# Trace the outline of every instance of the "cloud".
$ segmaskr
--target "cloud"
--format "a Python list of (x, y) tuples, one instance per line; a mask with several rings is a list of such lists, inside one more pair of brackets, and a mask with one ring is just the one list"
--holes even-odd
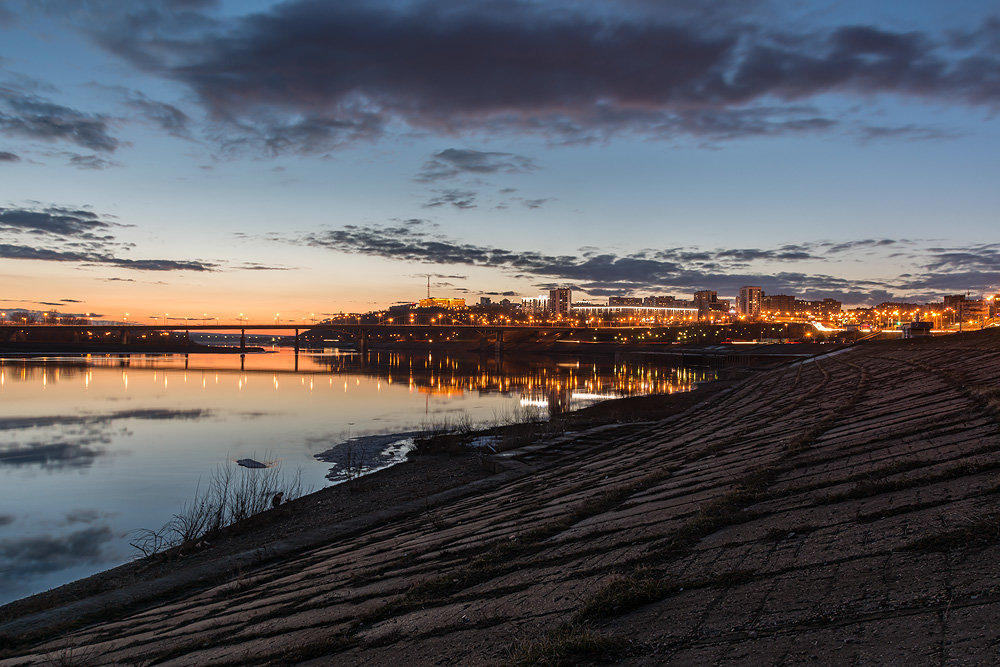
[[(95, 0), (87, 10), (60, 5), (105, 48), (142, 69), (184, 84), (213, 119), (217, 141), (230, 150), (318, 152), (352, 141), (373, 139), (395, 129), (451, 134), (505, 131), (540, 133), (558, 142), (596, 141), (621, 131), (666, 138), (689, 136), (713, 141), (763, 135), (829, 131), (839, 126), (828, 114), (801, 105), (803, 101), (827, 102), (830, 94), (875, 96), (885, 94), (952, 105), (996, 106), (1000, 99), (996, 82), (1000, 68), (995, 18), (962, 35), (893, 30), (863, 25), (773, 28), (760, 1), (744, 12), (745, 3), (716, 3), (620, 1), (591, 3), (392, 1), (386, 0), (298, 0), (226, 21), (195, 9), (138, 1), (130, 12)], [(432, 181), (482, 169), (531, 168), (510, 155), (449, 148), (457, 153), (433, 156), (417, 178)], [(931, 138), (925, 129), (906, 127), (868, 127), (867, 137)], [(106, 131), (105, 119), (62, 111), (63, 116), (91, 122)]]
[(1000, 271), (1000, 243), (988, 243), (984, 244), (973, 244), (961, 247), (936, 247), (930, 249), (930, 256), (925, 267), (932, 272), (946, 272), (950, 273), (975, 271), (994, 272)]
[(619, 256), (609, 253), (585, 253), (581, 256), (567, 255), (549, 255), (533, 251), (514, 251), (490, 246), (462, 243), (432, 234), (433, 226), (409, 223), (390, 226), (351, 226), (304, 235), (298, 242), (312, 246), (408, 261), (436, 264), (450, 264), (502, 268), (519, 274), (554, 277), (565, 280), (583, 280), (641, 285), (669, 284), (686, 279), (691, 261), (683, 252), (662, 251), (656, 254), (639, 253), (628, 256)]
[(233, 269), (238, 270), (263, 271), (284, 271), (293, 270), (289, 267), (269, 265), (262, 264), (254, 262), (245, 262), (233, 267)]
[[(0, 1), (0, 26), (5, 26), (5, 27), (14, 25), (17, 21), (17, 17), (10, 9), (6, 7), (4, 2)], [(0, 58), (0, 63), (3, 63), (3, 58)]]
[(11, 87), (0, 86), (0, 134), (52, 141), (65, 141), (93, 151), (112, 153), (120, 147), (121, 142), (110, 134), (110, 122), (107, 116), (87, 113), (57, 104), (34, 94), (23, 92)]
[(954, 139), (960, 135), (956, 132), (909, 124), (901, 126), (866, 126), (861, 128), (861, 141), (868, 142), (884, 139), (902, 139), (916, 141), (924, 141)]
[(726, 249), (715, 253), (715, 259), (731, 259), (741, 263), (746, 263), (759, 260), (776, 261), (802, 260), (813, 259), (813, 254), (803, 249), (785, 247), (776, 250), (746, 249)]
[(4, 151), (0, 151), (0, 162), (16, 162), (21, 160), (20, 156), (16, 154), (10, 152)]
[(11, 579), (20, 576), (47, 573), (69, 568), (81, 564), (102, 562), (105, 558), (103, 551), (106, 545), (114, 539), (113, 531), (105, 525), (82, 528), (63, 536), (40, 535), (0, 540), (0, 570)]
[[(463, 242), (442, 236), (435, 225), (421, 220), (411, 220), (388, 225), (355, 225), (309, 233), (288, 240), (294, 244), (423, 264), (500, 268), (517, 279), (532, 280), (537, 288), (569, 284), (594, 296), (618, 295), (629, 292), (664, 293), (712, 289), (733, 295), (744, 285), (761, 285), (768, 294), (794, 294), (807, 298), (835, 297), (849, 304), (866, 303), (905, 298), (909, 295), (981, 289), (1000, 283), (1000, 244), (984, 244), (964, 249), (952, 248), (919, 248), (916, 241), (905, 239), (864, 239), (846, 242), (823, 241), (783, 245), (773, 249), (751, 248), (680, 248), (648, 249), (622, 254), (591, 248), (558, 255)], [(906, 248), (905, 260), (913, 263), (913, 274), (891, 279), (844, 278), (826, 273), (776, 269), (803, 263), (811, 269), (821, 263), (840, 263), (855, 253), (877, 256), (896, 252)]]
[(860, 239), (850, 241), (833, 243), (827, 242), (816, 244), (816, 248), (824, 250), (826, 254), (836, 254), (868, 248), (879, 248), (903, 244), (904, 241), (889, 239)]
[(529, 209), (537, 209), (542, 207), (542, 206), (553, 199), (550, 198), (541, 198), (537, 199), (528, 199), (522, 200), (522, 205)]
[(425, 278), (429, 276), (432, 278), (436, 278), (448, 280), (464, 280), (468, 279), (468, 275), (456, 274), (437, 274), (433, 273), (429, 274), (425, 273), (415, 274), (414, 273), (413, 277)]
[(117, 225), (102, 219), (94, 212), (84, 209), (76, 209), (54, 206), (39, 209), (0, 208), (0, 231), (12, 230), (89, 239), (95, 237), (95, 232), (105, 232)]
[(464, 149), (449, 148), (436, 153), (425, 163), (415, 179), (419, 182), (432, 182), (452, 178), (464, 174), (473, 174), (478, 175), (499, 173), (514, 174), (530, 172), (538, 169), (536, 162), (529, 157), (505, 152), (488, 152)]
[(114, 167), (121, 166), (120, 163), (100, 157), (96, 155), (71, 155), (69, 161), (69, 165), (82, 169), (99, 170)]
[(15, 517), (13, 515), (5, 514), (0, 514), (0, 526), (9, 525), (15, 521)]
[(111, 266), (143, 271), (189, 271), (200, 272), (217, 270), (218, 264), (196, 260), (186, 261), (154, 259), (135, 260), (119, 258), (111, 255), (92, 252), (61, 251), (20, 245), (0, 244), (0, 258), (64, 262), (70, 262)]
[(957, 271), (944, 273), (928, 273), (901, 280), (892, 287), (909, 296), (906, 300), (940, 301), (945, 294), (964, 294), (968, 292), (979, 293), (995, 293), (1000, 285), (1000, 271)]
[(79, 263), (86, 265), (100, 265), (144, 271), (213, 271), (220, 268), (220, 264), (198, 260), (141, 259), (122, 258), (119, 253), (131, 250), (131, 245), (118, 241), (113, 232), (126, 225), (110, 221), (89, 210), (55, 206), (25, 208), (0, 208), (0, 258)]
[(175, 106), (150, 99), (140, 92), (135, 92), (127, 99), (126, 104), (136, 110), (147, 120), (160, 129), (173, 136), (186, 139), (191, 137), (190, 125), (192, 121), (188, 115)]
[(445, 190), (435, 190), (436, 196), (423, 204), (423, 208), (433, 208), (448, 205), (460, 210), (465, 210), (477, 208), (476, 199), (478, 195), (475, 191), (456, 189), (447, 189)]

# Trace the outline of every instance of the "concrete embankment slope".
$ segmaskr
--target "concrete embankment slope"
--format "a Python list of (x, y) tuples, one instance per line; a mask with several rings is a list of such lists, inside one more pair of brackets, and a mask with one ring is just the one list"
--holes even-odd
[(653, 423), (598, 429), (519, 457), (525, 475), (476, 495), (462, 495), (251, 571), (190, 590), (185, 595), (95, 624), (14, 649), (0, 665), (31, 664), (63, 659), (63, 664), (392, 664), (481, 664), (611, 660), (627, 664), (769, 664), (813, 661), (842, 664), (989, 664), (1000, 660), (995, 629), (1000, 607), (1000, 335), (987, 332), (930, 340), (867, 345), (838, 355), (758, 374), (678, 415)]

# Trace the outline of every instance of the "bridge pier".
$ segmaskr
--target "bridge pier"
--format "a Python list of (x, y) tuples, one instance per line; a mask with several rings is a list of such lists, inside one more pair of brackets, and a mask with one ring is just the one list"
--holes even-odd
[(294, 338), (294, 352), (296, 356), (296, 365), (297, 363), (297, 359), (299, 352), (300, 346), (299, 333), (299, 329), (296, 328)]
[[(241, 336), (240, 343), (241, 355), (245, 355), (246, 347), (246, 330), (241, 328)], [(242, 362), (241, 364), (241, 370), (242, 368)]]
[(368, 330), (363, 329), (358, 332), (356, 343), (358, 353), (363, 357), (367, 353), (368, 341)]

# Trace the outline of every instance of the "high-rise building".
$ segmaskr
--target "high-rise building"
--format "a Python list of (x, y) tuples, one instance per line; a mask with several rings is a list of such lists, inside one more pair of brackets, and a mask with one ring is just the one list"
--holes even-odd
[(702, 290), (694, 293), (694, 297), (693, 302), (698, 311), (699, 320), (707, 317), (712, 308), (712, 305), (718, 302), (717, 292), (713, 290)]
[(572, 302), (570, 288), (558, 288), (549, 291), (548, 307), (550, 312), (557, 315), (569, 315)]
[(763, 291), (761, 287), (757, 286), (745, 286), (740, 288), (739, 296), (737, 298), (737, 310), (738, 314), (751, 318), (757, 318), (760, 316)]
[(613, 296), (609, 297), (608, 304), (610, 306), (643, 306), (643, 299), (638, 297), (627, 297)]

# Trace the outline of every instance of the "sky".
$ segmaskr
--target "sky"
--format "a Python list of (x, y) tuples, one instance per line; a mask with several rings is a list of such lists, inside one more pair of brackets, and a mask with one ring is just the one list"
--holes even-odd
[(952, 293), (993, 294), (1000, 288), (1000, 118), (1000, 10), (994, 1), (612, 0), (22, 0), (0, 0), (0, 307), (96, 314), (107, 319), (202, 318), (304, 321), (340, 311), (363, 312), (423, 297), (429, 275), (434, 296), (518, 298), (569, 285), (578, 299), (672, 294), (684, 299), (700, 288), (732, 297), (743, 284), (804, 298), (836, 297), (848, 305), (873, 305), (886, 300), (931, 301)]

